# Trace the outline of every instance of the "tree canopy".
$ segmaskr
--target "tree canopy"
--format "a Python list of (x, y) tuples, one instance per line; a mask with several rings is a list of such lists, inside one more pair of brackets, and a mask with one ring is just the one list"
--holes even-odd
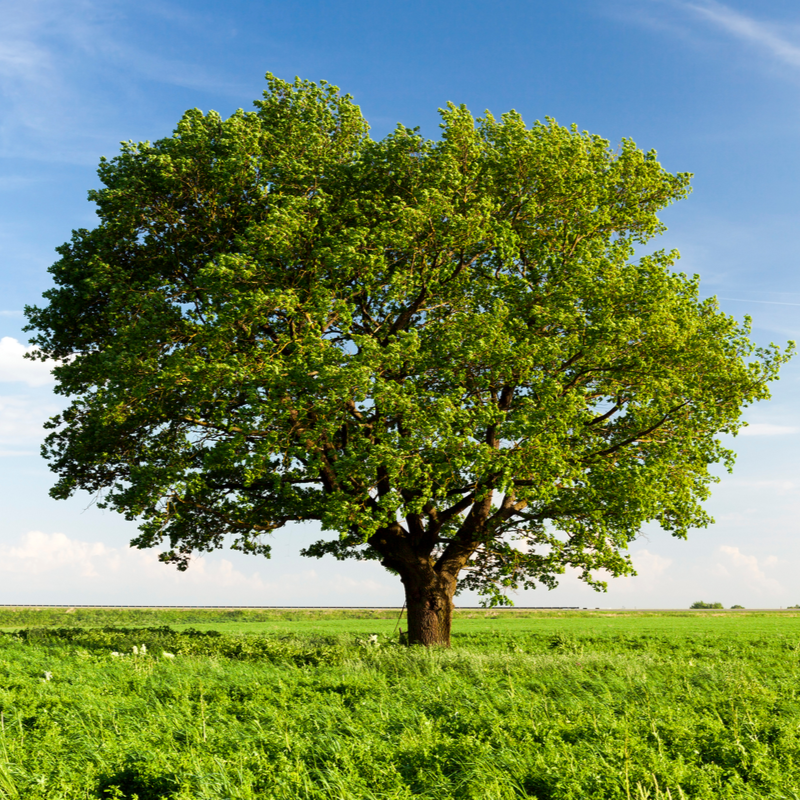
[(673, 271), (677, 253), (634, 251), (664, 229), (656, 213), (689, 193), (689, 174), (671, 174), (627, 139), (614, 150), (605, 139), (548, 120), (528, 127), (516, 112), (476, 120), (464, 106), (447, 105), (438, 141), (403, 126), (376, 142), (353, 99), (326, 83), (284, 82), (268, 74), (268, 88), (253, 110), (229, 117), (188, 110), (171, 136), (153, 143), (125, 143), (118, 157), (100, 162), (101, 189), (90, 192), (100, 223), (60, 247), (46, 306), (26, 309), (39, 357), (58, 359), (57, 391), (72, 398), (68, 409), (51, 421), (44, 452), (58, 478), (51, 494), (62, 499), (81, 489), (100, 494), (102, 504), (139, 523), (138, 547), (164, 546), (163, 559), (185, 569), (192, 554), (224, 545), (268, 556), (269, 534), (296, 520), (316, 520), (328, 536), (306, 550), (306, 555), (379, 560), (405, 583), (411, 642), (448, 643), (453, 592), (468, 587), (499, 603), (517, 587), (553, 586), (568, 566), (599, 589), (605, 576), (633, 574), (625, 549), (649, 520), (680, 538), (711, 521), (703, 508), (717, 462), (730, 467), (734, 457), (717, 436), (738, 431), (742, 408), (764, 397), (788, 353), (751, 344), (748, 328), (698, 296), (698, 280)]

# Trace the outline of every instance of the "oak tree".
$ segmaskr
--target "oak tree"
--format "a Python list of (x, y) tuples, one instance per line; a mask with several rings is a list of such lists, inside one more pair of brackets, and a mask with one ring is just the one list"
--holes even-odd
[(475, 589), (494, 604), (519, 587), (553, 586), (567, 567), (598, 589), (604, 576), (634, 574), (625, 549), (649, 520), (678, 537), (711, 521), (703, 507), (717, 462), (731, 467), (733, 455), (717, 437), (738, 430), (743, 407), (766, 396), (786, 352), (752, 345), (747, 326), (720, 312), (714, 299), (699, 300), (697, 279), (673, 271), (676, 252), (640, 253), (642, 245), (664, 229), (656, 213), (688, 193), (689, 174), (674, 175), (626, 139), (614, 150), (605, 139), (548, 121), (528, 127), (516, 112), (475, 120), (464, 106), (444, 108), (439, 140), (402, 126), (376, 142), (354, 101), (326, 83), (285, 82), (268, 75), (268, 88), (251, 113), (186, 112), (172, 135), (154, 143), (126, 143), (117, 157), (99, 163), (100, 189), (90, 192), (100, 223), (61, 246), (44, 306), (26, 309), (39, 357), (57, 359), (57, 391), (71, 398), (69, 408), (50, 421), (44, 452), (58, 478), (51, 494), (58, 499), (86, 489), (139, 525), (138, 548), (168, 544), (161, 558), (185, 570), (193, 553), (223, 546), (268, 556), (270, 534), (295, 521), (315, 520), (328, 536), (305, 550), (305, 555), (378, 560), (405, 585), (410, 642), (449, 644), (454, 592)]

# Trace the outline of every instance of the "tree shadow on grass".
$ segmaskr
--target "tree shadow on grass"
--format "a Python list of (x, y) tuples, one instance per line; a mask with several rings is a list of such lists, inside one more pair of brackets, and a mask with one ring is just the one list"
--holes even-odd
[(129, 759), (120, 769), (103, 776), (98, 783), (96, 797), (105, 800), (168, 800), (174, 796), (178, 788), (178, 783), (174, 775), (154, 773), (146, 760), (142, 758)]

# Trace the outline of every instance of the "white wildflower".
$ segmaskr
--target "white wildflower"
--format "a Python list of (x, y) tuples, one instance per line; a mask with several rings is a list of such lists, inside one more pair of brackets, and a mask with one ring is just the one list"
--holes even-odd
[(143, 655), (145, 655), (147, 651), (147, 649), (145, 645), (143, 643), (140, 647), (140, 653)]
[(119, 657), (120, 655), (120, 653), (116, 651), (112, 651), (111, 654), (112, 657)]
[(163, 651), (162, 654), (163, 657), (169, 659), (173, 659), (175, 658), (175, 654), (169, 652)]
[(138, 656), (139, 654), (139, 650), (137, 646), (135, 644), (132, 649), (132, 654)]
[(46, 671), (44, 673), (44, 681), (49, 682), (52, 678), (52, 672)]

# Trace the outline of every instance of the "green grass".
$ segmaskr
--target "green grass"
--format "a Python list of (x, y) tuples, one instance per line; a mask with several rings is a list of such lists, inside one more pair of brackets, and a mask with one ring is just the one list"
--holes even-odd
[[(187, 628), (212, 629), (233, 633), (298, 632), (339, 633), (394, 630), (400, 609), (313, 609), (115, 608), (92, 607), (58, 608), (0, 607), (0, 631), (11, 631), (26, 627), (143, 627), (169, 625), (177, 629)], [(480, 609), (456, 609), (454, 631), (552, 632), (599, 630), (669, 632), (686, 635), (693, 631), (764, 632), (789, 630), (794, 619), (800, 632), (800, 610), (739, 610), (735, 611), (677, 610), (666, 611), (644, 610), (534, 610), (510, 608)]]
[[(452, 651), (401, 648), (389, 638), (397, 613), (358, 615), (329, 612), (258, 612), (198, 611), (126, 612), (110, 609), (65, 611), (0, 609), (0, 722), (0, 798), (131, 798), (214, 798), (412, 798), (654, 798), (800, 798), (800, 616), (795, 612), (581, 612), (458, 612)], [(370, 644), (368, 634), (379, 633), (379, 645)], [(145, 644), (147, 654), (131, 654)]]

